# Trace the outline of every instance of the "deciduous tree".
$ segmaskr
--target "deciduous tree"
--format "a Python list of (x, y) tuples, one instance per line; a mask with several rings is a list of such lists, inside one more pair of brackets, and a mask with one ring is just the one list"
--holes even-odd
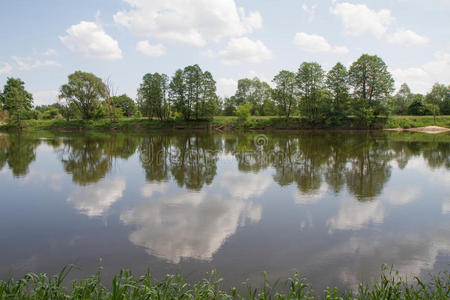
[(59, 98), (64, 98), (70, 103), (74, 103), (78, 108), (82, 114), (83, 118), (87, 120), (91, 119), (95, 116), (96, 112), (100, 107), (101, 100), (107, 96), (107, 91), (105, 85), (102, 80), (93, 74), (80, 71), (77, 71), (68, 76), (68, 83), (61, 86)]
[(323, 91), (324, 83), (324, 77), (325, 73), (319, 64), (314, 62), (309, 63), (304, 61), (299, 68), (296, 77), (301, 97), (300, 100), (300, 111), (302, 116), (306, 118), (311, 122), (316, 123), (321, 123), (326, 117), (325, 113), (326, 107), (324, 89)]
[(160, 120), (164, 120), (168, 118), (170, 114), (170, 107), (168, 99), (168, 89), (169, 79), (167, 75), (163, 74), (156, 73), (152, 74), (149, 73), (143, 76), (143, 81), (140, 86), (138, 90), (138, 102), (143, 109), (142, 110), (143, 115), (149, 117), (157, 116)]
[(380, 57), (373, 55), (363, 54), (360, 58), (351, 65), (349, 72), (349, 83), (353, 90), (354, 96), (358, 98), (363, 99), (371, 106), (375, 106), (375, 101), (386, 99), (394, 90), (394, 80), (385, 63)]
[(280, 115), (285, 115), (288, 121), (290, 117), (293, 110), (298, 104), (298, 92), (296, 78), (295, 73), (286, 70), (282, 70), (279, 74), (275, 76), (273, 80), (275, 87), (272, 91), (272, 96), (278, 108)]
[(8, 78), (3, 90), (3, 93), (1, 93), (1, 100), (4, 109), (8, 110), (9, 114), (9, 120), (15, 122), (19, 126), (21, 126), (22, 122), (26, 117), (27, 113), (31, 111), (32, 107), (33, 99), (32, 94), (25, 90), (24, 83), (21, 79), (17, 78)]
[(430, 92), (426, 95), (425, 100), (428, 103), (432, 105), (432, 109), (434, 122), (434, 125), (436, 125), (436, 115), (439, 114), (439, 106), (441, 105), (445, 98), (448, 98), (450, 92), (448, 88), (443, 84), (435, 83), (432, 88), (431, 92)]

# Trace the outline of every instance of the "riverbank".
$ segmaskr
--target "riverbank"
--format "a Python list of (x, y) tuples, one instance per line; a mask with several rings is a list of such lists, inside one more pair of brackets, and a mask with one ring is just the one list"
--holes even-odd
[[(314, 129), (378, 129), (401, 128), (405, 129), (429, 126), (433, 125), (433, 116), (392, 116), (387, 120), (381, 119), (376, 122), (369, 128), (365, 128), (357, 125), (357, 121), (353, 119), (349, 119), (345, 125), (335, 128), (328, 128), (324, 126), (314, 126), (310, 124), (304, 119), (300, 117), (293, 117), (288, 121), (284, 118), (276, 116), (253, 116), (244, 122), (240, 122), (237, 117), (217, 116), (209, 121), (188, 121), (173, 119), (162, 121), (157, 119), (139, 118), (123, 118), (115, 122), (111, 122), (107, 119), (92, 120), (88, 121), (82, 120), (28, 120), (23, 122), (23, 130), (30, 131), (61, 130), (66, 131), (89, 130), (135, 131), (160, 130), (207, 129), (220, 131), (247, 130), (291, 130)], [(450, 128), (450, 116), (438, 116), (436, 119), (436, 125), (445, 128)], [(0, 130), (6, 130), (10, 129), (7, 124), (0, 125)]]
[(450, 115), (440, 116), (436, 116), (436, 124), (434, 124), (433, 116), (395, 116), (390, 116), (385, 125), (384, 128), (388, 129), (391, 128), (399, 128), (406, 129), (423, 127), (432, 126), (437, 126), (446, 128), (450, 128)]
[(64, 280), (74, 267), (66, 267), (58, 275), (50, 276), (43, 274), (28, 274), (21, 280), (0, 281), (0, 299), (125, 299), (265, 299), (388, 299), (447, 299), (450, 295), (450, 278), (447, 271), (430, 276), (428, 283), (416, 278), (408, 281), (389, 268), (385, 267), (379, 279), (369, 284), (359, 283), (357, 290), (340, 290), (336, 288), (328, 288), (324, 291), (314, 291), (311, 285), (297, 273), (286, 281), (285, 284), (270, 283), (264, 273), (264, 285), (260, 288), (252, 288), (249, 283), (241, 289), (233, 288), (226, 290), (222, 287), (222, 280), (215, 271), (206, 274), (205, 278), (195, 283), (190, 283), (180, 274), (168, 275), (161, 281), (155, 280), (149, 272), (141, 277), (134, 277), (131, 271), (125, 269), (115, 276), (109, 289), (104, 286), (101, 281), (101, 270), (92, 276), (72, 281), (71, 289), (65, 288)]

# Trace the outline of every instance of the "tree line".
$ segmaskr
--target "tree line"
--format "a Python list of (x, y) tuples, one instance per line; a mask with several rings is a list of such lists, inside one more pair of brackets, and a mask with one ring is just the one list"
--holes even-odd
[(368, 127), (379, 119), (385, 119), (390, 114), (429, 115), (450, 114), (450, 85), (436, 83), (428, 94), (424, 95), (412, 93), (405, 82), (394, 96), (394, 80), (384, 61), (379, 56), (363, 54), (348, 69), (339, 62), (327, 72), (317, 62), (303, 62), (296, 71), (282, 70), (272, 79), (272, 86), (256, 77), (240, 79), (234, 95), (223, 99), (218, 96), (216, 90), (216, 82), (209, 71), (203, 71), (197, 64), (177, 70), (172, 77), (158, 73), (149, 73), (144, 75), (137, 92), (137, 99), (133, 100), (125, 94), (117, 96), (117, 90), (109, 79), (103, 80), (91, 73), (77, 71), (68, 76), (68, 82), (60, 87), (58, 101), (51, 105), (33, 107), (33, 96), (25, 90), (23, 81), (17, 78), (9, 78), (0, 94), (0, 121), (8, 116), (8, 120), (12, 123), (20, 124), (25, 119), (90, 119), (109, 118), (113, 123), (122, 117), (139, 117), (157, 118), (161, 120), (180, 119), (185, 121), (198, 120), (211, 120), (214, 115), (237, 116), (243, 122), (251, 115), (258, 116), (282, 116), (288, 121), (294, 116), (299, 116), (311, 125), (335, 127), (345, 125), (351, 122)]

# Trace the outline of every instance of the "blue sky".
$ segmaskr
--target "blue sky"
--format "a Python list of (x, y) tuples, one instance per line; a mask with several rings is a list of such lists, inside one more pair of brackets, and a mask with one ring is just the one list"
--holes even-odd
[(234, 92), (238, 79), (257, 76), (269, 82), (282, 68), (295, 71), (303, 61), (317, 61), (327, 70), (339, 61), (348, 66), (363, 53), (376, 54), (383, 58), (396, 80), (396, 86), (406, 81), (414, 92), (427, 92), (435, 81), (450, 84), (450, 0), (412, 0), (348, 1), (273, 0), (39, 0), (0, 0), (0, 86), (4, 85), (8, 77), (19, 77), (26, 82), (26, 88), (34, 94), (35, 104), (48, 104), (55, 101), (59, 87), (67, 81), (67, 76), (76, 70), (92, 72), (102, 78), (110, 77), (119, 93), (127, 93), (134, 98), (144, 73), (162, 72), (171, 76), (177, 68), (197, 63), (205, 70), (211, 71), (217, 83), (219, 96), (231, 96)]

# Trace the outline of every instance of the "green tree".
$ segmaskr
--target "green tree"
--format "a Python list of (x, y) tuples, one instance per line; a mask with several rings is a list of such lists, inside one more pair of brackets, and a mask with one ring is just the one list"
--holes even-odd
[(236, 104), (239, 105), (250, 103), (252, 104), (252, 108), (251, 115), (264, 115), (264, 111), (263, 107), (266, 102), (271, 100), (271, 89), (269, 85), (265, 82), (260, 80), (260, 79), (256, 77), (252, 79), (245, 78), (238, 81), (238, 85), (237, 90), (235, 94)]
[(64, 98), (70, 103), (74, 103), (82, 114), (82, 117), (87, 120), (92, 119), (96, 114), (100, 107), (101, 99), (105, 98), (107, 95), (106, 87), (102, 80), (93, 74), (80, 71), (76, 71), (68, 76), (68, 83), (61, 86), (59, 98)]
[(441, 114), (446, 115), (450, 115), (450, 85), (448, 85), (447, 88), (447, 93), (445, 93), (445, 96), (443, 100), (440, 105), (440, 110)]
[(375, 55), (371, 56), (372, 55), (363, 54), (360, 58), (351, 65), (349, 72), (349, 83), (352, 88), (355, 97), (365, 100), (367, 104), (373, 107), (375, 106), (375, 101), (386, 99), (394, 90), (394, 80), (385, 63), (382, 59)]
[(425, 100), (428, 103), (432, 105), (433, 118), (434, 120), (434, 125), (436, 125), (436, 115), (439, 114), (439, 108), (442, 103), (444, 99), (450, 97), (449, 95), (450, 91), (444, 84), (435, 83), (432, 88), (431, 92), (426, 95)]
[(314, 62), (310, 63), (304, 61), (299, 68), (296, 77), (301, 97), (300, 102), (300, 109), (301, 115), (311, 122), (314, 123), (321, 123), (326, 117), (327, 107), (327, 103), (325, 103), (326, 96), (323, 89), (324, 85), (324, 77), (325, 73), (319, 64)]
[(197, 65), (189, 66), (184, 68), (183, 74), (185, 79), (186, 91), (186, 99), (190, 108), (191, 114), (195, 119), (199, 119), (200, 105), (202, 90), (202, 72), (201, 68)]
[(346, 67), (342, 64), (339, 61), (327, 74), (325, 82), (327, 88), (332, 97), (332, 101), (330, 111), (330, 117), (333, 125), (339, 125), (346, 116), (347, 114), (349, 97), (348, 74)]
[(405, 115), (408, 111), (408, 107), (411, 103), (412, 94), (409, 87), (406, 83), (403, 83), (400, 88), (396, 95), (392, 98), (392, 112), (395, 114)]
[(72, 118), (78, 117), (76, 116), (80, 114), (78, 107), (75, 103), (67, 101), (65, 98), (60, 98), (58, 99), (58, 103), (56, 103), (58, 109), (61, 115), (68, 121)]
[(178, 69), (173, 76), (170, 82), (169, 87), (169, 94), (170, 100), (172, 104), (178, 112), (182, 113), (185, 120), (189, 120), (191, 113), (191, 108), (189, 104), (185, 98), (186, 96), (186, 86), (184, 82), (183, 70)]
[(219, 110), (219, 100), (216, 94), (216, 84), (211, 73), (207, 71), (203, 72), (198, 65), (192, 65), (176, 71), (169, 85), (169, 94), (171, 102), (178, 112), (182, 113), (185, 120), (200, 119), (210, 118)]
[(121, 94), (123, 95), (111, 97), (111, 100), (114, 104), (114, 106), (121, 109), (122, 111), (124, 116), (129, 117), (134, 116), (137, 110), (135, 102), (130, 97), (125, 94)]
[(140, 86), (138, 90), (138, 102), (143, 109), (142, 112), (144, 116), (149, 117), (157, 117), (161, 120), (165, 120), (169, 117), (170, 113), (170, 107), (168, 99), (168, 86), (169, 80), (167, 75), (163, 74), (156, 73), (152, 74), (148, 73), (143, 76), (143, 81)]
[(296, 81), (295, 73), (283, 70), (273, 78), (273, 82), (275, 83), (275, 87), (272, 91), (272, 96), (278, 108), (280, 115), (285, 115), (288, 121), (290, 117), (293, 110), (298, 104), (298, 91)]
[(409, 105), (407, 109), (407, 113), (410, 115), (424, 115), (431, 114), (431, 111), (428, 111), (428, 108), (425, 106), (424, 101), (424, 96), (420, 94), (410, 95), (411, 100), (411, 104)]
[(230, 96), (232, 97), (226, 97), (224, 100), (223, 114), (226, 116), (231, 116), (235, 115), (236, 107), (236, 103), (235, 96)]
[(238, 117), (238, 121), (241, 123), (245, 123), (251, 114), (252, 105), (251, 103), (247, 103), (245, 104), (239, 105), (236, 110), (236, 116)]
[(26, 91), (24, 86), (24, 82), (18, 78), (8, 78), (0, 97), (1, 97), (1, 101), (0, 101), (3, 105), (3, 109), (8, 110), (10, 120), (14, 122), (19, 126), (21, 126), (23, 121), (31, 110), (32, 108), (33, 99), (32, 94)]
[(219, 104), (219, 98), (216, 93), (216, 83), (212, 75), (209, 71), (205, 71), (202, 76), (202, 93), (200, 98), (198, 107), (197, 118), (204, 118), (208, 119), (214, 116), (219, 110), (220, 105)]

